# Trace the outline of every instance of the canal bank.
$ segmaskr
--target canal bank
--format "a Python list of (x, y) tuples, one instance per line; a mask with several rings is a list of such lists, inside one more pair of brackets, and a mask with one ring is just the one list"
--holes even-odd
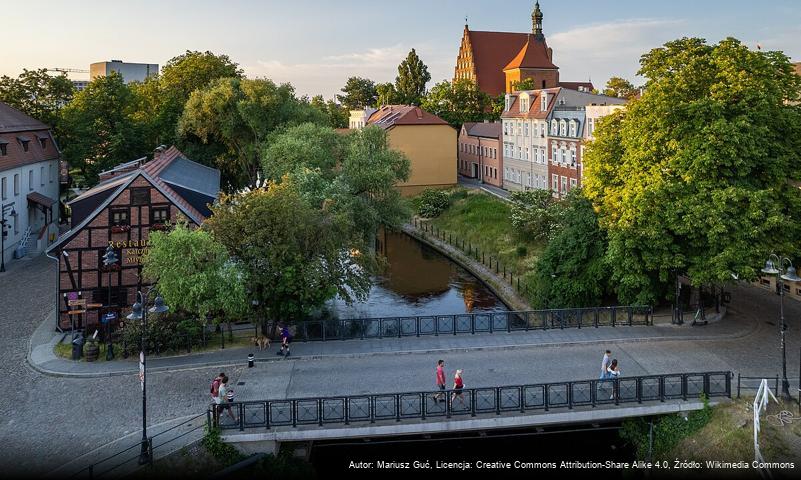
[(451, 245), (417, 228), (412, 224), (407, 224), (402, 227), (402, 231), (416, 240), (429, 246), (448, 258), (469, 272), (483, 283), (504, 303), (515, 311), (522, 311), (533, 310), (528, 300), (521, 295), (506, 281), (488, 267)]

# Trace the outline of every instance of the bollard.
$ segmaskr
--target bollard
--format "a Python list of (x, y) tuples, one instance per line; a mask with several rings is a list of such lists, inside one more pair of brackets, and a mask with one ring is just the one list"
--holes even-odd
[(253, 368), (254, 366), (254, 353), (253, 355), (252, 353), (248, 355), (248, 368)]

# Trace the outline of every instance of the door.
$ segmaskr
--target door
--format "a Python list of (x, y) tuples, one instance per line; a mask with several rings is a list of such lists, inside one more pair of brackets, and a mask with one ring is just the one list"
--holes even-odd
[(472, 163), (472, 178), (478, 178), (478, 164), (474, 163)]

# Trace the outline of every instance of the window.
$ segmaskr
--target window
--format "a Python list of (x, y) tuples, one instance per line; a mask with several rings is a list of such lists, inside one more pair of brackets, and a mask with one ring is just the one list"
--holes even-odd
[(43, 165), (41, 168), (40, 166), (40, 186), (44, 186), (45, 184), (45, 170)]
[(520, 100), (520, 112), (527, 112), (529, 109), (529, 99), (526, 97), (521, 97)]
[(575, 167), (576, 165), (576, 151), (575, 147), (572, 147), (570, 150), (570, 159), (571, 165)]
[(31, 168), (31, 170), (29, 170), (29, 190), (32, 191), (34, 190), (34, 172)]
[(562, 136), (566, 136), (566, 130), (567, 126), (565, 121), (563, 120), (562, 119), (559, 123), (559, 135)]
[(28, 152), (29, 148), (29, 140), (22, 140), (21, 143), (23, 147), (24, 152)]
[(524, 122), (524, 136), (528, 137), (527, 136), (529, 135), (529, 124), (528, 122)]
[(552, 189), (554, 192), (558, 192), (558, 175), (554, 174), (552, 174)]
[(19, 174), (15, 174), (13, 179), (14, 181), (14, 196), (19, 195)]
[(570, 186), (571, 190), (577, 186), (577, 180), (572, 178), (570, 180)]
[(151, 209), (151, 224), (162, 224), (166, 223), (169, 219), (169, 207), (155, 207)]
[(6, 200), (7, 196), (7, 178), (5, 177), (4, 176), (0, 182), (1, 184), (0, 191), (2, 200)]
[(591, 116), (588, 120), (588, 136), (592, 137), (591, 136), (593, 135), (594, 127), (594, 120)]
[(130, 225), (129, 216), (129, 211), (126, 207), (126, 209), (112, 209), (110, 212), (110, 222), (112, 226)]
[(544, 112), (545, 111), (547, 110), (547, 93), (543, 92), (541, 95), (541, 103), (540, 110)]
[(0, 140), (0, 156), (6, 156), (7, 154), (7, 142)]
[(136, 187), (131, 189), (131, 205), (146, 205), (150, 203), (150, 188), (146, 187)]
[(527, 146), (525, 149), (525, 160), (529, 160), (529, 149)]
[(576, 137), (576, 134), (577, 126), (575, 121), (571, 120), (569, 125), (570, 129), (569, 131), (571, 137)]
[(41, 146), (41, 147), (44, 151), (47, 147), (46, 148), (47, 143), (47, 139), (42, 137), (39, 138), (39, 139)]
[(553, 145), (552, 148), (552, 152), (551, 163), (555, 163), (557, 160), (557, 149), (556, 145)]
[(567, 179), (565, 176), (561, 176), (561, 189), (562, 193), (566, 193), (567, 191)]
[(551, 135), (558, 135), (558, 123), (556, 120), (552, 120), (551, 125)]

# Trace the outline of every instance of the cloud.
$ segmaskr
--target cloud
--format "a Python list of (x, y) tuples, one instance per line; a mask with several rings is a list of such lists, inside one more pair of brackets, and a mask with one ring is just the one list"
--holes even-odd
[(567, 81), (579, 81), (592, 78), (596, 87), (602, 87), (610, 76), (622, 76), (636, 82), (642, 82), (641, 78), (634, 78), (638, 69), (640, 56), (672, 39), (687, 35), (681, 31), (686, 29), (686, 22), (681, 20), (644, 18), (646, 19), (629, 19), (608, 23), (579, 26), (566, 31), (547, 36), (548, 45), (554, 50), (554, 63), (560, 67), (560, 79)]
[[(247, 75), (253, 77), (266, 77), (280, 83), (287, 82), (291, 83), (299, 94), (315, 95), (320, 93), (327, 99), (339, 93), (341, 88), (350, 76), (359, 76), (369, 78), (377, 83), (393, 82), (397, 74), (397, 69), (412, 47), (401, 43), (395, 45), (369, 48), (365, 50), (322, 57), (318, 62), (300, 63), (286, 63), (279, 60), (258, 60), (255, 64), (243, 66)], [(452, 70), (455, 53), (447, 51), (435, 46), (420, 45), (414, 49), (428, 67), (433, 80), (448, 78)]]

